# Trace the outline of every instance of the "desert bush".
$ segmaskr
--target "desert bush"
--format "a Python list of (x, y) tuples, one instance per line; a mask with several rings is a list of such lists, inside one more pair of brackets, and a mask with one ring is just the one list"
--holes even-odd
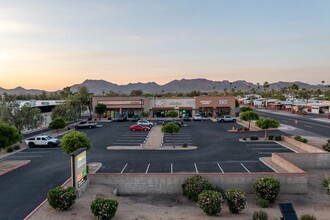
[(328, 194), (330, 195), (330, 182), (328, 177), (326, 176), (325, 175), (322, 181), (322, 187), (323, 185), (326, 189)]
[(55, 209), (63, 210), (67, 210), (72, 207), (72, 206), (75, 202), (76, 197), (76, 193), (75, 188), (71, 187), (56, 187), (48, 192), (48, 201), (49, 205)]
[(225, 191), (225, 196), (227, 203), (228, 206), (231, 213), (238, 213), (242, 211), (245, 207), (246, 203), (246, 197), (245, 192), (241, 191), (243, 190), (230, 189)]
[(300, 136), (296, 135), (295, 137), (294, 135), (294, 139), (301, 142), (306, 143), (308, 142), (308, 140), (304, 138), (303, 138)]
[(329, 140), (330, 142), (330, 138), (327, 143), (322, 146), (323, 150), (330, 152), (330, 144)]
[(118, 203), (116, 200), (100, 198), (98, 198), (91, 202), (90, 207), (91, 211), (97, 219), (106, 220), (110, 219), (114, 217), (118, 207)]
[(278, 135), (280, 136), (275, 136), (274, 139), (276, 141), (281, 141), (282, 140), (282, 136)]
[(242, 131), (244, 129), (241, 128), (237, 128), (237, 131)]
[(217, 214), (221, 212), (222, 205), (224, 200), (220, 192), (215, 191), (211, 190), (205, 190), (199, 194), (198, 197), (197, 205), (208, 215), (212, 216)]
[(20, 148), (20, 146), (19, 145), (15, 145), (13, 148), (13, 150), (19, 150)]
[(7, 153), (10, 153), (14, 151), (12, 147), (7, 147), (6, 150)]
[(274, 139), (274, 135), (269, 135), (268, 138), (269, 140), (273, 140)]
[(187, 146), (187, 143), (185, 143), (181, 146), (184, 148), (187, 148), (188, 144)]
[(248, 139), (245, 137), (243, 137), (242, 140), (246, 141)]
[(249, 128), (244, 128), (244, 131), (249, 131)]
[(257, 201), (257, 205), (260, 207), (265, 208), (269, 207), (269, 201), (265, 199), (261, 198), (260, 197)]
[(255, 220), (268, 220), (268, 214), (265, 212), (261, 210), (259, 211), (254, 211), (252, 219)]
[(254, 190), (255, 190), (256, 194), (259, 198), (262, 198), (267, 200), (271, 203), (273, 203), (277, 197), (280, 191), (280, 182), (277, 180), (270, 177), (264, 177), (266, 178), (261, 178), (256, 181), (253, 186)]
[(198, 195), (204, 190), (213, 190), (214, 188), (210, 182), (202, 177), (197, 175), (198, 176), (195, 176), (187, 178), (182, 186), (183, 190), (183, 195), (187, 196), (190, 199), (196, 202), (198, 199)]
[(252, 136), (251, 135), (250, 140), (257, 140), (260, 139), (256, 136)]
[(301, 216), (300, 219), (301, 220), (317, 220), (317, 218), (313, 215), (305, 214)]

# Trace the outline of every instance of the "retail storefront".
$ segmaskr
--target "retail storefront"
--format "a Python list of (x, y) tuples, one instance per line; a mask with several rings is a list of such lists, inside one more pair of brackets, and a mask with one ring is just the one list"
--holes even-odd
[(196, 111), (204, 117), (218, 117), (222, 115), (234, 115), (235, 113), (235, 97), (233, 96), (200, 96), (195, 98), (196, 102)]
[(190, 117), (194, 114), (195, 114), (195, 99), (193, 98), (158, 98), (154, 97), (149, 99), (149, 105), (150, 115), (153, 117), (165, 117), (166, 113), (171, 110), (173, 110), (177, 111), (180, 117), (186, 115)]
[(107, 110), (103, 117), (108, 118), (113, 118), (119, 115), (120, 114), (124, 114), (129, 118), (130, 118), (134, 115), (140, 115), (140, 113), (146, 109), (147, 109), (149, 99), (145, 97), (114, 97), (98, 96), (94, 96), (93, 99), (93, 110), (97, 104), (100, 103), (106, 105), (107, 109)]

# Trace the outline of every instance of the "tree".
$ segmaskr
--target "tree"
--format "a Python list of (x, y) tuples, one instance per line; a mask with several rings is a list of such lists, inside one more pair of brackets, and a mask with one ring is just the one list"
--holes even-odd
[(87, 137), (86, 134), (76, 131), (70, 131), (68, 134), (64, 135), (61, 142), (61, 146), (65, 153), (68, 154), (69, 154), (80, 148), (83, 148), (87, 150), (90, 150), (92, 146), (91, 143)]
[(54, 119), (50, 122), (49, 127), (51, 129), (56, 129), (57, 133), (58, 136), (58, 131), (59, 129), (63, 129), (66, 125), (66, 123), (64, 119), (65, 118), (59, 117)]
[(262, 118), (258, 118), (260, 119), (256, 121), (256, 125), (260, 128), (265, 130), (265, 140), (267, 137), (267, 130), (270, 128), (278, 128), (280, 125), (281, 124), (277, 121), (273, 119), (269, 118), (265, 118), (261, 117)]
[(0, 149), (4, 149), (16, 143), (17, 142), (22, 140), (22, 136), (19, 132), (18, 129), (12, 126), (1, 121), (0, 122)]
[(64, 103), (66, 104), (58, 105), (53, 109), (51, 117), (53, 119), (60, 117), (62, 117), (66, 120), (64, 121), (71, 122), (76, 121), (78, 118), (78, 114), (76, 110), (75, 111), (74, 106), (73, 106), (68, 103)]
[(16, 102), (11, 102), (7, 103), (2, 103), (2, 105), (0, 109), (0, 114), (1, 114), (0, 118), (6, 123), (15, 126), (19, 131), (20, 133), (24, 128), (27, 129), (33, 129), (39, 127), (44, 119), (40, 109), (38, 108), (33, 108), (29, 105), (27, 104), (23, 106), (21, 106)]
[(251, 120), (257, 120), (259, 119), (259, 115), (255, 112), (251, 111), (246, 111), (240, 114), (240, 119), (246, 121), (250, 122), (249, 123), (248, 129), (250, 129), (250, 124)]
[(252, 111), (254, 110), (250, 107), (244, 106), (240, 108), (240, 112), (242, 113), (248, 111)]
[[(166, 123), (166, 124), (162, 126), (161, 131), (164, 133), (170, 133), (172, 137), (173, 133), (178, 133), (180, 131), (180, 127), (176, 124), (173, 122), (170, 122)], [(175, 148), (175, 145), (173, 145), (173, 148)]]
[(107, 108), (105, 104), (99, 103), (95, 106), (95, 113), (97, 113), (99, 117), (100, 120), (101, 116), (102, 115), (103, 115)]
[(89, 111), (90, 117), (92, 117), (92, 104), (91, 106), (92, 92), (91, 94), (86, 86), (83, 86), (79, 88), (77, 93), (75, 95), (79, 96), (77, 98), (81, 103), (81, 110), (85, 110), (88, 109)]
[(267, 92), (270, 86), (268, 82), (266, 80), (263, 85), (264, 91), (265, 92), (265, 96), (263, 97), (265, 97), (265, 101), (264, 105), (266, 108), (267, 104)]
[(166, 117), (169, 117), (174, 118), (178, 116), (178, 113), (176, 112), (177, 111), (171, 110), (166, 113)]
[(143, 91), (141, 90), (133, 90), (130, 92), (130, 96), (142, 96), (143, 95)]

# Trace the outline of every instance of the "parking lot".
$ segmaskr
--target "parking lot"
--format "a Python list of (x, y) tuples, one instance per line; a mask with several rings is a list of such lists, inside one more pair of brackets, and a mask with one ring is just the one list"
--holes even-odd
[[(187, 127), (182, 127), (180, 132), (172, 135), (168, 134), (164, 134), (164, 146), (171, 146), (173, 143), (176, 145), (186, 143), (190, 145), (198, 146), (197, 150), (182, 151), (152, 150), (147, 151), (137, 150), (106, 150), (106, 146), (115, 145), (122, 146), (138, 145), (143, 142), (149, 132), (133, 132), (129, 131), (129, 126), (135, 123), (130, 122), (118, 122), (102, 123), (102, 128), (84, 130), (92, 142), (94, 148), (88, 152), (88, 162), (100, 161), (103, 165), (99, 172), (128, 173), (180, 173), (184, 172), (195, 173), (220, 173), (241, 172), (245, 173), (256, 172), (272, 172), (271, 169), (258, 160), (262, 157), (270, 156), (272, 152), (291, 152), (291, 150), (274, 142), (240, 142), (238, 138), (247, 137), (254, 135), (263, 136), (265, 132), (230, 133), (226, 131), (234, 127), (241, 127), (237, 124), (233, 123), (216, 123), (209, 121), (197, 121), (187, 122)], [(274, 135), (280, 134), (280, 131), (273, 131), (270, 133)]]

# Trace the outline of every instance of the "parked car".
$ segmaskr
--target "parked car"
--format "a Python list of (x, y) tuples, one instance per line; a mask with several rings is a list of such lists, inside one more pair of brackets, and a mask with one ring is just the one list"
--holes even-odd
[(193, 120), (196, 121), (201, 121), (202, 120), (202, 116), (200, 114), (196, 114), (193, 116)]
[(90, 121), (82, 121), (77, 124), (75, 126), (76, 129), (83, 128), (95, 128), (97, 124), (96, 122)]
[(28, 138), (30, 139), (25, 140), (25, 143), (31, 148), (37, 146), (43, 146), (54, 147), (60, 144), (59, 139), (55, 138), (53, 138), (49, 136), (41, 135), (43, 136), (37, 136), (33, 138)]
[(124, 114), (119, 114), (116, 118), (115, 116), (115, 120), (118, 121), (127, 121), (127, 116)]
[(137, 122), (138, 125), (147, 126), (151, 128), (153, 126), (153, 122), (147, 121), (149, 120), (142, 119)]
[(130, 131), (150, 131), (150, 127), (148, 126), (144, 126), (136, 124), (137, 125), (134, 125), (130, 126)]
[(190, 120), (189, 116), (186, 115), (182, 117), (182, 120), (185, 121), (191, 121), (191, 118)]
[(236, 118), (233, 117), (229, 115), (226, 115), (218, 118), (218, 122), (222, 123), (227, 122), (236, 122)]
[(140, 117), (137, 115), (133, 115), (131, 120), (132, 122), (136, 122), (140, 120)]
[(176, 124), (181, 127), (182, 125), (182, 123), (173, 119), (167, 119), (169, 120), (164, 120), (162, 123), (162, 125), (164, 125), (170, 122), (172, 122)]

